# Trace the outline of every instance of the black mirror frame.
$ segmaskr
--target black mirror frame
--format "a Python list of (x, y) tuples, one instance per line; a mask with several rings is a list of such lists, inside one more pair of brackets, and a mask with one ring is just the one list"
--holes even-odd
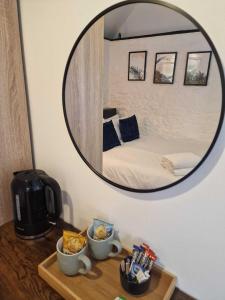
[[(108, 183), (120, 189), (136, 193), (148, 193), (160, 191), (167, 189), (176, 185), (182, 182), (192, 175), (203, 163), (209, 155), (217, 140), (223, 123), (225, 107), (225, 81), (223, 67), (220, 58), (216, 49), (212, 41), (206, 32), (200, 24), (192, 17), (187, 13), (181, 9), (173, 5), (163, 1), (159, 0), (126, 0), (128, 1), (123, 1), (111, 6), (104, 10), (88, 23), (77, 39), (70, 53), (66, 66), (63, 79), (62, 95), (63, 109), (66, 126), (73, 144), (79, 154), (83, 160), (92, 171), (102, 179)], [(134, 3), (147, 3), (161, 5), (173, 10), (179, 13), (188, 19), (197, 26), (209, 44), (215, 57), (218, 67), (220, 75), (221, 81), (222, 97), (222, 101), (220, 117), (217, 129), (214, 137), (211, 144), (203, 157), (199, 163), (194, 167), (192, 171), (180, 179), (168, 185), (159, 188), (151, 189), (136, 189), (118, 184), (110, 180), (94, 169), (90, 164), (85, 158), (81, 152), (74, 138), (70, 129), (69, 124), (66, 113), (65, 95), (65, 91), (67, 75), (70, 63), (76, 48), (84, 35), (87, 31), (96, 21), (102, 17), (107, 13), (117, 8)]]

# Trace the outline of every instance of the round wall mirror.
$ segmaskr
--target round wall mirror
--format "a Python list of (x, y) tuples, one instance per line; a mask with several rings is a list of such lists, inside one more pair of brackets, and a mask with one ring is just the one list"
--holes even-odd
[(224, 82), (222, 65), (214, 45), (202, 27), (191, 17), (180, 9), (160, 1), (125, 1), (106, 9), (87, 25), (75, 43), (68, 60), (64, 76), (63, 91), (63, 102), (65, 118), (69, 133), (75, 147), (84, 161), (98, 176), (117, 187), (136, 192), (150, 192), (164, 189), (179, 183), (195, 172), (208, 155), (215, 143), (222, 125), (224, 110)]

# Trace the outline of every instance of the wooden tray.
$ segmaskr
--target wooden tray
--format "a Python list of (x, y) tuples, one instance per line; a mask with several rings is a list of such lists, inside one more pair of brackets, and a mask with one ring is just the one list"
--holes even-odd
[(131, 252), (124, 249), (120, 255), (115, 258), (110, 258), (104, 261), (98, 261), (92, 260), (92, 269), (90, 273), (86, 275), (78, 275), (71, 277), (66, 276), (58, 269), (57, 256), (56, 252), (50, 256), (40, 264), (38, 266), (38, 274), (54, 289), (63, 297), (67, 300), (114, 300), (118, 295), (123, 296), (127, 299), (154, 300), (168, 300), (170, 299), (175, 288), (176, 281), (176, 277), (170, 273), (155, 265), (152, 270), (151, 275), (151, 281), (149, 289), (146, 293), (140, 296), (133, 296), (127, 293), (122, 287), (120, 283), (119, 266), (122, 259)]

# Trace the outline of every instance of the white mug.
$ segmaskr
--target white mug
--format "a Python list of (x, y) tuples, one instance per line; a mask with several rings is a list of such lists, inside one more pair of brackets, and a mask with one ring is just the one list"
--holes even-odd
[(76, 273), (85, 274), (91, 269), (91, 263), (90, 259), (86, 256), (87, 250), (87, 245), (79, 252), (71, 255), (65, 254), (62, 252), (63, 244), (63, 237), (61, 237), (58, 241), (56, 245), (57, 255), (58, 264), (60, 269), (65, 275), (72, 276), (78, 274)]
[[(97, 240), (93, 239), (93, 225), (91, 225), (88, 229), (87, 231), (88, 243), (89, 248), (93, 257), (94, 258), (98, 260), (103, 260), (109, 257), (114, 257), (118, 255), (122, 250), (122, 246), (120, 242), (114, 239), (114, 230), (113, 228), (112, 233), (107, 239), (101, 240)], [(112, 248), (114, 245), (117, 249), (117, 251), (116, 252), (112, 252)]]

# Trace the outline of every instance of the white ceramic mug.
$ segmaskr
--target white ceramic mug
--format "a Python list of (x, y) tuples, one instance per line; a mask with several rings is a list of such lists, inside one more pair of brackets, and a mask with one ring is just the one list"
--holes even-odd
[[(107, 239), (103, 240), (97, 240), (93, 239), (93, 225), (91, 225), (88, 229), (87, 231), (88, 243), (89, 248), (93, 257), (98, 260), (103, 260), (109, 257), (114, 257), (118, 255), (122, 250), (122, 246), (120, 242), (114, 239), (114, 230), (113, 228), (112, 233)], [(112, 252), (112, 248), (114, 245), (117, 249), (117, 251), (116, 252)]]
[(91, 263), (90, 259), (86, 256), (87, 250), (87, 245), (79, 252), (71, 255), (65, 254), (62, 252), (63, 244), (63, 237), (61, 237), (58, 241), (56, 245), (57, 255), (58, 264), (60, 269), (65, 275), (72, 276), (78, 274), (76, 273), (85, 274), (91, 269)]

